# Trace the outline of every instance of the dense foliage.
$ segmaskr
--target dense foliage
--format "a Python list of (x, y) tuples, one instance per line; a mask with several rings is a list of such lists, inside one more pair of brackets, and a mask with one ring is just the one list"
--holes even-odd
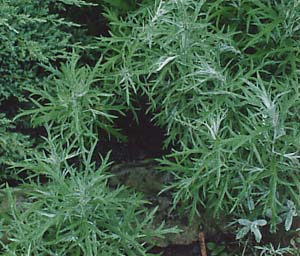
[[(73, 40), (83, 33), (83, 29), (60, 15), (68, 14), (67, 10), (76, 6), (86, 5), (85, 1), (19, 1), (1, 1), (1, 60), (0, 102), (2, 106), (0, 133), (0, 159), (2, 190), (0, 196), (1, 200), (0, 247), (2, 255), (143, 255), (153, 246), (153, 237), (161, 237), (166, 233), (175, 232), (175, 229), (164, 229), (163, 226), (155, 227), (152, 223), (155, 210), (148, 210), (146, 203), (139, 194), (131, 193), (124, 187), (119, 187), (113, 190), (108, 186), (108, 156), (95, 163), (93, 159), (99, 131), (122, 137), (118, 130), (113, 128), (112, 120), (122, 109), (119, 103), (114, 104), (112, 90), (106, 89), (101, 90), (99, 79), (101, 72), (101, 59), (94, 68), (79, 64), (79, 58), (75, 51), (94, 48)], [(7, 118), (5, 114), (12, 116), (17, 106), (11, 107), (10, 102), (16, 102), (15, 97), (20, 101), (28, 101), (22, 106), (27, 109), (20, 112), (13, 122)], [(34, 130), (30, 131), (30, 127), (47, 128), (45, 142), (38, 137), (33, 148), (33, 139), (30, 135), (35, 135)], [(6, 182), (22, 183), (15, 187), (9, 187)], [(23, 127), (29, 128), (29, 135), (22, 135)], [(87, 43), (91, 40), (81, 40)], [(26, 124), (31, 119), (31, 125)]]
[[(0, 241), (6, 255), (100, 255), (146, 255), (156, 236), (175, 231), (151, 226), (155, 212), (148, 212), (141, 197), (122, 187), (112, 190), (108, 185), (108, 155), (95, 163), (91, 160), (94, 156), (95, 146), (104, 135), (123, 139), (122, 131), (116, 128), (115, 120), (126, 111), (132, 111), (137, 118), (137, 101), (143, 100), (156, 125), (166, 130), (165, 147), (173, 149), (171, 153), (159, 159), (161, 172), (172, 172), (173, 177), (162, 192), (171, 191), (173, 198), (172, 210), (188, 216), (190, 220), (204, 216), (212, 218), (224, 226), (230, 223), (229, 232), (235, 231), (237, 240), (245, 241), (244, 253), (249, 250), (250, 255), (287, 255), (296, 252), (300, 210), (299, 162), (300, 134), (299, 48), (300, 30), (300, 3), (296, 1), (265, 0), (243, 1), (236, 0), (216, 1), (203, 0), (141, 1), (56, 1), (0, 1), (0, 44), (0, 102), (5, 113), (10, 114), (5, 108), (6, 100), (15, 97), (27, 103), (15, 118), (20, 123), (31, 120), (30, 126), (47, 128), (46, 142), (37, 138), (37, 147), (33, 149), (31, 139), (17, 131), (13, 122), (1, 113), (0, 132), (0, 175), (3, 180), (9, 181), (8, 167), (13, 171), (10, 178), (25, 177), (23, 186), (2, 190), (7, 200), (1, 229), (5, 238)], [(109, 36), (100, 36), (86, 40), (85, 29), (69, 21), (66, 9), (87, 4), (101, 6), (109, 31)], [(262, 241), (268, 232), (282, 234), (289, 238), (272, 245), (253, 247)], [(26, 192), (17, 197), (18, 189)], [(287, 248), (277, 247), (282, 242)]]
[[(146, 255), (144, 243), (153, 244), (151, 238), (158, 237), (170, 232), (175, 232), (175, 229), (166, 230), (161, 226), (154, 231), (151, 225), (155, 211), (146, 212), (146, 208), (141, 208), (146, 202), (142, 200), (141, 195), (131, 194), (122, 186), (112, 191), (107, 184), (109, 175), (106, 171), (108, 165), (108, 157), (102, 160), (101, 166), (97, 167), (91, 162), (93, 151), (92, 147), (88, 153), (82, 155), (80, 168), (69, 165), (67, 161), (77, 156), (71, 146), (64, 148), (57, 141), (61, 138), (53, 137), (49, 134), (46, 147), (42, 152), (34, 154), (32, 158), (22, 163), (16, 163), (15, 166), (28, 173), (31, 178), (37, 177), (38, 183), (21, 186), (17, 189), (8, 188), (4, 191), (10, 204), (6, 206), (11, 216), (11, 219), (4, 218), (3, 227), (5, 234), (5, 238), (12, 241), (4, 246), (7, 255), (23, 255), (27, 254), (40, 255), (140, 255)], [(43, 184), (39, 177), (47, 178), (47, 184)]]
[(112, 28), (111, 37), (100, 41), (105, 52), (107, 69), (112, 74), (107, 83), (114, 83), (127, 104), (131, 104), (132, 94), (146, 94), (149, 100), (149, 109), (154, 115), (154, 121), (167, 129), (166, 145), (173, 145), (175, 151), (161, 160), (162, 170), (174, 172), (176, 180), (167, 187), (173, 191), (175, 208), (181, 204), (193, 217), (203, 208), (217, 216), (232, 214), (237, 218), (255, 219), (262, 218), (267, 220), (273, 232), (277, 229), (279, 223), (285, 222), (285, 229), (289, 230), (294, 217), (299, 215), (299, 160), (299, 86), (298, 82), (299, 54), (299, 20), (296, 14), (300, 7), (297, 1), (195, 1), (160, 1), (140, 9), (125, 20), (119, 19), (112, 13), (107, 13)]
[(1, 120), (0, 121), (0, 166), (1, 170), (0, 177), (0, 181), (3, 181), (7, 179), (13, 178), (14, 173), (8, 170), (7, 166), (12, 159), (16, 160), (15, 161), (24, 159), (29, 153), (32, 145), (32, 143), (29, 137), (17, 132), (13, 132), (11, 131), (14, 127), (11, 120), (7, 119), (2, 112), (0, 115)]
[[(299, 6), (295, 3), (276, 2), (272, 5), (266, 1), (253, 1), (213, 3), (202, 1), (159, 1), (153, 7), (140, 10), (124, 20), (116, 21), (112, 13), (108, 13), (113, 28), (112, 37), (102, 40), (103, 49), (109, 43), (110, 47), (106, 50), (107, 66), (113, 74), (114, 82), (126, 97), (128, 105), (132, 92), (138, 91), (147, 94), (150, 103), (149, 110), (155, 113), (154, 119), (158, 125), (167, 126), (168, 136), (166, 143), (175, 145), (177, 152), (169, 156), (172, 162), (164, 161), (172, 169), (182, 170), (182, 182), (189, 178), (191, 186), (184, 185), (177, 193), (183, 199), (189, 198), (189, 194), (199, 202), (209, 200), (205, 205), (214, 208), (216, 213), (221, 209), (232, 211), (244, 201), (266, 210), (271, 207), (277, 216), (276, 209), (290, 198), (298, 205), (299, 191), (296, 184), (287, 187), (287, 182), (298, 178), (298, 130), (299, 87), (297, 81), (298, 54), (299, 22), (297, 18), (291, 19)], [(187, 192), (203, 190), (202, 198)], [(279, 195), (275, 194), (277, 189), (287, 191)], [(179, 180), (178, 189), (183, 184)], [(287, 34), (287, 26), (291, 30)], [(199, 188), (192, 188), (193, 184)]]
[(41, 73), (40, 64), (45, 63), (66, 57), (66, 49), (70, 43), (71, 39), (71, 33), (66, 32), (70, 27), (75, 25), (59, 17), (59, 14), (51, 13), (49, 9), (52, 5), (52, 8), (58, 7), (56, 2), (51, 0), (41, 1), (33, 1), (29, 2), (25, 0), (13, 1), (1, 0), (0, 5), (0, 12), (1, 18), (0, 22), (1, 46), (0, 59), (1, 57), (0, 80), (0, 91), (1, 101), (10, 96), (14, 96), (22, 98), (23, 86), (31, 86), (38, 85), (41, 80)]

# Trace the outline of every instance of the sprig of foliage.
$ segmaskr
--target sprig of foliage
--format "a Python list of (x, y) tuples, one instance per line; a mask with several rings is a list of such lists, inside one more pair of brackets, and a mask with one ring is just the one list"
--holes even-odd
[(26, 89), (31, 93), (30, 99), (34, 105), (33, 109), (23, 111), (15, 118), (18, 118), (26, 115), (30, 115), (33, 126), (38, 126), (52, 124), (52, 132), (62, 135), (63, 140), (76, 140), (83, 150), (85, 144), (89, 143), (98, 137), (98, 129), (100, 128), (109, 134), (122, 138), (118, 130), (113, 127), (113, 120), (117, 113), (122, 113), (122, 106), (114, 104), (115, 100), (112, 91), (101, 90), (101, 84), (99, 84), (101, 69), (100, 65), (101, 59), (92, 69), (88, 66), (78, 66), (79, 56), (74, 53), (67, 63), (63, 64), (59, 70), (52, 67), (49, 68), (51, 74), (48, 78), (48, 82), (44, 84), (43, 88), (37, 88), (27, 87)]
[(297, 211), (296, 207), (293, 201), (288, 200), (287, 203), (287, 205), (285, 209), (284, 215), (285, 223), (284, 221), (285, 230), (288, 231), (290, 230), (293, 222), (294, 217), (300, 216), (299, 215), (300, 211)]
[(236, 236), (237, 241), (238, 240), (241, 239), (247, 235), (251, 233), (254, 235), (256, 242), (260, 242), (262, 238), (262, 235), (260, 229), (261, 227), (266, 225), (267, 223), (267, 221), (263, 219), (256, 220), (252, 221), (245, 219), (240, 219), (239, 218), (238, 223), (243, 226), (239, 231)]
[(281, 247), (279, 246), (276, 248), (271, 244), (268, 245), (262, 246), (256, 246), (256, 249), (261, 253), (258, 255), (263, 256), (275, 256), (292, 255), (298, 255), (293, 253), (298, 253), (290, 247)]

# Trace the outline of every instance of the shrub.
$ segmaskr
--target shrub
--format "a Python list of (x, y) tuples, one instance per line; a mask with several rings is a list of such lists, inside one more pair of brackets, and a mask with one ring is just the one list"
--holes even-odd
[[(160, 229), (149, 231), (153, 213), (147, 214), (140, 197), (130, 195), (123, 187), (112, 191), (107, 185), (108, 176), (104, 172), (107, 166), (107, 158), (98, 169), (91, 160), (94, 149), (90, 145), (99, 139), (99, 129), (122, 139), (113, 122), (116, 116), (129, 109), (136, 115), (136, 100), (147, 99), (148, 112), (153, 115), (153, 122), (166, 130), (165, 146), (173, 148), (171, 153), (160, 159), (161, 170), (175, 174), (165, 189), (173, 193), (173, 209), (182, 208), (181, 214), (189, 213), (191, 219), (203, 212), (220, 220), (227, 217), (242, 225), (236, 237), (240, 239), (253, 236), (257, 242), (264, 241), (259, 227), (268, 223), (274, 233), (280, 224), (287, 232), (294, 228), (294, 219), (300, 215), (299, 198), (299, 117), (299, 52), (300, 20), (298, 16), (300, 5), (298, 1), (251, 0), (205, 1), (191, 0), (161, 1), (143, 1), (139, 8), (131, 1), (110, 1), (109, 6), (120, 3), (119, 9), (105, 8), (105, 16), (110, 24), (110, 37), (98, 37), (97, 46), (103, 55), (94, 67), (80, 65), (79, 57), (70, 51), (74, 46), (67, 29), (75, 26), (47, 9), (52, 1), (45, 1), (40, 5), (22, 0), (14, 2), (0, 0), (0, 31), (3, 44), (0, 56), (2, 63), (0, 70), (0, 103), (5, 97), (14, 96), (24, 100), (29, 91), (32, 108), (21, 112), (18, 117), (29, 115), (34, 126), (44, 125), (50, 129), (58, 144), (49, 138), (45, 151), (20, 164), (14, 156), (4, 163), (14, 161), (13, 168), (21, 168), (29, 176), (23, 202), (18, 202), (12, 189), (6, 189), (11, 206), (2, 223), (10, 242), (1, 244), (8, 255), (62, 253), (92, 255), (102, 250), (106, 255), (145, 255), (147, 248), (143, 246), (151, 237), (166, 232)], [(255, 247), (263, 253), (286, 253), (291, 248), (271, 246)], [(3, 141), (10, 144), (9, 122), (4, 118)], [(54, 9), (67, 4), (84, 4), (78, 0), (64, 0), (55, 3)], [(64, 61), (68, 55), (68, 60), (57, 69), (57, 62)], [(1, 151), (16, 153), (5, 147), (0, 146)], [(25, 136), (16, 141), (25, 142)]]
[(231, 214), (239, 216), (266, 217), (274, 230), (289, 199), (299, 208), (298, 196), (300, 192), (298, 184), (299, 154), (299, 95), (298, 81), (299, 55), (298, 41), (299, 37), (299, 20), (296, 13), (300, 6), (297, 1), (284, 2), (280, 1), (189, 1), (156, 1), (146, 4), (137, 11), (129, 15), (126, 19), (120, 18), (108, 11), (106, 15), (110, 21), (111, 30), (109, 38), (101, 38), (99, 44), (105, 51), (106, 82), (114, 85), (119, 94), (123, 96), (129, 106), (134, 102), (136, 94), (146, 94), (149, 101), (149, 111), (154, 113), (154, 122), (167, 129), (166, 145), (172, 145), (175, 151), (161, 160), (162, 170), (173, 171), (176, 180), (167, 188), (172, 189), (174, 197), (174, 207), (181, 205), (194, 216), (201, 207), (213, 212), (215, 216)]
[[(8, 208), (4, 208), (2, 202), (1, 213), (3, 221), (1, 231), (4, 236), (1, 243), (4, 255), (23, 255), (27, 254), (38, 255), (147, 255), (147, 251), (153, 243), (153, 238), (162, 236), (167, 233), (176, 231), (173, 229), (165, 229), (161, 226), (156, 228), (152, 225), (153, 218), (155, 211), (149, 211), (140, 195), (131, 193), (122, 186), (114, 190), (109, 188), (108, 181), (109, 175), (106, 171), (109, 165), (107, 156), (98, 167), (91, 160), (95, 144), (91, 147), (89, 153), (82, 154), (82, 165), (78, 168), (67, 163), (78, 153), (70, 147), (64, 148), (59, 137), (54, 138), (49, 134), (47, 141), (48, 146), (44, 151), (37, 153), (30, 159), (24, 162), (16, 162), (13, 166), (28, 174), (30, 178), (25, 185), (15, 189), (9, 188), (5, 189)], [(40, 181), (41, 177), (48, 181), (44, 184)]]

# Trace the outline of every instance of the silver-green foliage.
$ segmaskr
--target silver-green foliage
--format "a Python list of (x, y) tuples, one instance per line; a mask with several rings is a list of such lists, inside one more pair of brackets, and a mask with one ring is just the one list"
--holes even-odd
[(164, 1), (158, 0), (144, 6), (124, 19), (109, 11), (105, 14), (110, 21), (111, 38), (100, 38), (99, 44), (105, 51), (106, 83), (113, 84), (118, 92), (130, 106), (136, 94), (145, 94), (149, 101), (149, 109), (154, 115), (154, 121), (167, 130), (166, 145), (174, 146), (174, 152), (161, 160), (163, 170), (174, 172), (175, 181), (169, 186), (174, 196), (174, 207), (181, 204), (192, 213), (196, 214), (200, 206), (212, 211), (216, 217), (221, 214), (235, 214), (239, 216), (250, 213), (255, 218), (262, 216), (268, 217), (274, 229), (286, 204), (290, 199), (299, 209), (299, 130), (299, 108), (300, 104), (299, 79), (299, 51), (300, 21), (296, 13), (300, 11), (299, 1), (274, 1), (270, 0), (254, 1), (206, 1), (186, 0)]
[[(59, 137), (48, 135), (47, 146), (44, 150), (36, 154), (25, 162), (17, 162), (13, 165), (22, 172), (26, 172), (30, 177), (26, 185), (15, 188), (7, 188), (0, 192), (6, 192), (7, 207), (3, 209), (3, 202), (0, 209), (2, 238), (0, 242), (0, 249), (2, 246), (2, 255), (133, 255), (148, 255), (147, 251), (154, 241), (153, 237), (160, 237), (167, 233), (176, 231), (173, 229), (166, 229), (162, 226), (155, 228), (152, 222), (155, 211), (149, 211), (146, 207), (146, 203), (140, 195), (131, 193), (122, 186), (112, 190), (108, 185), (109, 174), (107, 170), (109, 165), (108, 156), (102, 160), (101, 166), (96, 166), (92, 160), (93, 150), (95, 145), (90, 148), (90, 152), (81, 154), (82, 165), (78, 168), (69, 164), (70, 160), (78, 155), (79, 151), (73, 151), (73, 147), (63, 146)], [(47, 183), (43, 184), (39, 181), (42, 176), (47, 179)]]
[(95, 140), (99, 136), (97, 128), (100, 128), (110, 134), (121, 137), (117, 129), (113, 128), (113, 120), (116, 114), (121, 112), (122, 106), (113, 103), (116, 101), (112, 90), (107, 90), (99, 84), (100, 77), (102, 77), (100, 61), (92, 68), (88, 66), (78, 66), (79, 56), (73, 54), (71, 58), (58, 69), (52, 67), (48, 68), (51, 73), (45, 82), (43, 88), (36, 88), (30, 87), (24, 88), (30, 92), (30, 98), (33, 104), (32, 109), (22, 111), (16, 118), (26, 115), (30, 115), (33, 126), (43, 126), (51, 123), (52, 133), (63, 135), (63, 140), (74, 140), (83, 148), (85, 144)]
[(292, 255), (299, 255), (299, 250), (288, 247), (280, 247), (282, 246), (275, 247), (271, 244), (267, 244), (269, 245), (261, 246), (257, 246), (254, 248), (258, 250), (259, 256), (275, 256)]
[(267, 223), (267, 221), (263, 219), (256, 220), (254, 221), (250, 221), (246, 219), (240, 219), (239, 218), (238, 223), (243, 226), (239, 231), (236, 236), (237, 241), (238, 240), (241, 239), (250, 233), (254, 235), (256, 242), (260, 242), (262, 238), (262, 235), (260, 229), (261, 227), (266, 225)]

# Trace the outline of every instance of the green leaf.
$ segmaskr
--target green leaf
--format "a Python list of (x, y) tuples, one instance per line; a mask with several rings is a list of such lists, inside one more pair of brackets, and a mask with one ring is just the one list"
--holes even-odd
[(250, 227), (246, 226), (246, 227), (241, 228), (237, 234), (236, 235), (236, 240), (239, 240), (245, 237), (250, 231)]

